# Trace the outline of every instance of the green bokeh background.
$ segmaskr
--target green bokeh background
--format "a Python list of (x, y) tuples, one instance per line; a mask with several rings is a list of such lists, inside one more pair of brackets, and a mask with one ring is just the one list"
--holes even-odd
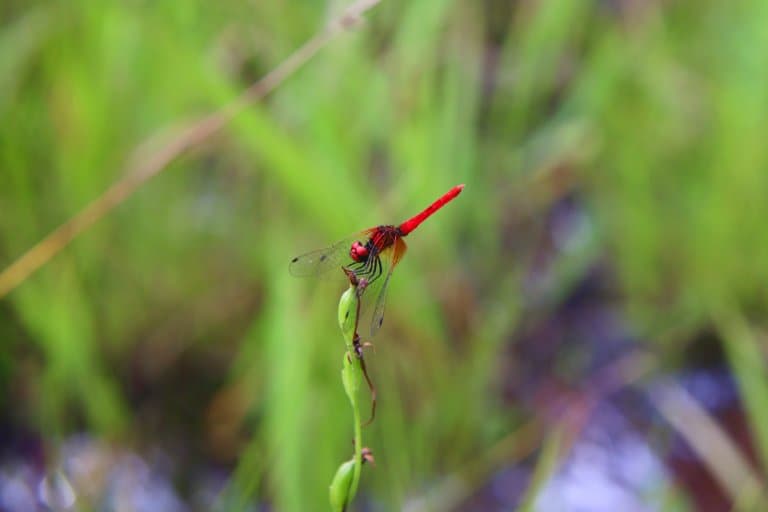
[[(526, 364), (508, 351), (527, 316), (546, 317), (595, 264), (609, 269), (613, 303), (636, 335), (636, 345), (656, 355), (657, 370), (686, 367), (688, 350), (702, 332), (712, 333), (738, 386), (761, 473), (768, 463), (768, 387), (766, 319), (768, 304), (768, 186), (766, 130), (768, 126), (768, 3), (762, 0), (731, 2), (521, 1), (383, 0), (359, 28), (339, 36), (264, 102), (250, 107), (221, 132), (175, 162), (0, 301), (2, 424), (40, 436), (52, 465), (61, 441), (78, 431), (139, 452), (160, 445), (189, 467), (216, 464), (232, 472), (231, 502), (261, 501), (287, 511), (325, 510), (329, 478), (350, 453), (351, 415), (338, 377), (343, 343), (334, 318), (341, 284), (298, 280), (287, 274), (289, 258), (375, 224), (403, 221), (456, 183), (467, 183), (463, 194), (409, 237), (409, 250), (390, 284), (386, 323), (368, 357), (380, 398), (378, 420), (364, 433), (378, 466), (364, 472), (361, 493), (391, 511), (447, 476), (493, 465), (492, 448), (534, 413), (501, 393), (506, 373)], [(0, 5), (0, 271), (121, 177), (140, 144), (161, 145), (164, 132), (225, 105), (325, 25), (345, 2), (25, 1), (10, 0)], [(530, 287), (548, 215), (564, 197), (579, 201), (588, 226), (548, 255), (546, 277)]]

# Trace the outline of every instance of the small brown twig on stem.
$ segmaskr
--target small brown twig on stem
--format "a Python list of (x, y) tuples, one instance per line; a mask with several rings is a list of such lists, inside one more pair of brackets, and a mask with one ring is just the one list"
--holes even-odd
[(342, 267), (342, 271), (346, 274), (351, 284), (356, 287), (355, 293), (357, 297), (356, 306), (356, 310), (353, 340), (353, 348), (360, 365), (361, 371), (369, 388), (371, 395), (371, 417), (361, 426), (365, 427), (371, 424), (375, 420), (376, 404), (376, 389), (371, 380), (368, 373), (363, 354), (363, 348), (370, 343), (362, 343), (358, 331), (362, 295), (367, 287), (368, 282), (365, 278), (360, 279), (354, 271), (346, 267)]

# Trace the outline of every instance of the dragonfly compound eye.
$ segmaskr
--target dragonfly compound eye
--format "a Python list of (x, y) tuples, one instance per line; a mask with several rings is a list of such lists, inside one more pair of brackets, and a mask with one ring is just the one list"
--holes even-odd
[(358, 241), (355, 241), (352, 245), (350, 249), (350, 256), (353, 261), (358, 262), (366, 261), (369, 254), (369, 251), (365, 245)]

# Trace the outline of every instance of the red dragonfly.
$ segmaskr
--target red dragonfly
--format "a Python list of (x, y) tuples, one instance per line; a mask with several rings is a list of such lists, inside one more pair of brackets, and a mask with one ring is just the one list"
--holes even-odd
[(292, 259), (288, 268), (292, 275), (301, 277), (318, 275), (335, 268), (354, 273), (358, 280), (365, 283), (365, 293), (372, 289), (379, 289), (370, 327), (370, 335), (374, 336), (383, 323), (384, 309), (387, 287), (394, 269), (405, 253), (407, 247), (404, 238), (435, 212), (459, 195), (464, 187), (464, 183), (453, 187), (421, 212), (397, 226), (393, 225), (382, 225), (363, 230), (328, 247), (310, 252)]

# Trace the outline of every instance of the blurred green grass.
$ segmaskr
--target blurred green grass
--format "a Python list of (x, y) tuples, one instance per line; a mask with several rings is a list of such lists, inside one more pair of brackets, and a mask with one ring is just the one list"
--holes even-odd
[[(468, 184), (462, 196), (415, 233), (389, 292), (388, 316), (370, 363), (380, 394), (379, 418), (366, 433), (379, 467), (363, 474), (362, 492), (393, 511), (444, 474), (459, 471), (532, 412), (504, 401), (499, 385), (505, 365), (499, 361), (525, 315), (543, 315), (593, 264), (607, 260), (616, 278), (617, 303), (639, 334), (682, 325), (681, 334), (659, 343), (643, 339), (669, 365), (685, 366), (684, 349), (703, 331), (715, 329), (740, 387), (764, 471), (768, 462), (768, 372), (764, 364), (768, 269), (765, 132), (768, 101), (766, 69), (768, 8), (762, 1), (647, 3), (619, 2), (458, 2), (417, 0), (383, 2), (360, 29), (338, 38), (264, 103), (248, 108), (224, 132), (175, 163), (0, 302), (0, 327), (5, 343), (0, 380), (25, 391), (24, 399), (4, 397), (9, 420), (56, 442), (69, 433), (86, 430), (125, 444), (149, 445), (179, 435), (192, 444), (191, 454), (236, 468), (235, 492), (272, 502), (278, 510), (322, 510), (333, 469), (350, 453), (350, 416), (337, 374), (342, 343), (333, 318), (340, 289), (293, 280), (286, 273), (290, 257), (376, 223), (400, 221), (458, 182)], [(340, 2), (97, 2), (6, 2), (0, 13), (0, 269), (118, 180), (135, 147), (147, 138), (225, 104), (323, 26)], [(575, 194), (585, 203), (593, 231), (583, 245), (556, 254), (556, 278), (544, 288), (543, 307), (523, 293), (546, 212), (561, 198)], [(166, 417), (156, 417), (168, 400), (177, 404)]]

